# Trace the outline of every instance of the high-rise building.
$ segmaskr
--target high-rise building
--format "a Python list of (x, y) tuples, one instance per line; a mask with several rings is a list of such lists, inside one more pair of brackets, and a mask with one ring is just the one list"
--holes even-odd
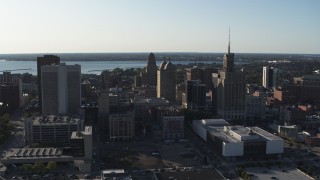
[(0, 74), (0, 101), (3, 105), (4, 108), (5, 106), (5, 111), (8, 112), (12, 111), (18, 108), (19, 108), (20, 105), (22, 101), (22, 82), (21, 75), (19, 74), (11, 74), (11, 72), (9, 71), (4, 71), (3, 74)]
[(246, 113), (245, 108), (246, 88), (244, 72), (240, 71), (240, 72), (235, 71), (234, 66), (234, 53), (230, 53), (230, 31), (229, 34), (229, 38), (228, 53), (224, 55), (223, 60), (223, 69), (218, 71), (218, 74), (213, 73), (213, 78), (218, 78), (213, 80), (217, 89), (217, 113), (225, 119), (230, 121), (239, 122), (246, 119), (245, 118)]
[(156, 86), (157, 84), (157, 68), (155, 56), (153, 53), (150, 53), (148, 58), (146, 70), (148, 82), (149, 87), (150, 86)]
[(205, 109), (206, 105), (206, 86), (205, 84), (201, 84), (201, 81), (199, 80), (187, 80), (186, 83), (186, 102), (184, 102), (183, 106), (189, 109)]
[(41, 114), (42, 112), (42, 108), (41, 110), (42, 104), (42, 95), (41, 72), (41, 67), (45, 65), (56, 65), (60, 63), (60, 57), (52, 55), (45, 55), (42, 57), (37, 57), (37, 72), (38, 90), (38, 96), (40, 111)]
[(170, 101), (171, 102), (175, 102), (176, 97), (176, 93), (175, 86), (176, 88), (175, 77), (175, 66), (170, 62), (170, 58), (168, 62), (164, 60), (161, 64), (157, 73), (157, 97), (159, 98), (161, 97), (166, 99)]
[(42, 97), (42, 114), (77, 114), (79, 111), (81, 103), (81, 65), (67, 65), (62, 63), (59, 65), (46, 65), (41, 67), (41, 81), (42, 87), (41, 91)]
[(212, 77), (212, 73), (217, 73), (218, 71), (218, 69), (210, 67), (202, 68), (200, 68), (196, 66), (192, 68), (187, 68), (186, 70), (186, 74), (187, 80), (200, 80), (201, 82), (202, 83), (206, 85), (206, 92), (207, 92), (213, 89)]
[(272, 67), (264, 66), (263, 69), (263, 80), (262, 78), (263, 86), (266, 88), (273, 88), (277, 86), (278, 85), (279, 77), (279, 73), (280, 75), (279, 69)]

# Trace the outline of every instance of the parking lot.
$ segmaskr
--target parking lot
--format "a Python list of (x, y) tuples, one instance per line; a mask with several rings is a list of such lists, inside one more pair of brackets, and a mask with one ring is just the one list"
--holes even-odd
[[(187, 141), (174, 141), (166, 142), (162, 141), (156, 142), (152, 140), (141, 140), (143, 141), (131, 142), (113, 142), (107, 143), (101, 147), (101, 152), (102, 162), (103, 168), (108, 168), (116, 164), (117, 168), (132, 169), (143, 169), (166, 168), (180, 166), (200, 166), (205, 165), (204, 158), (196, 147), (195, 148), (194, 142), (186, 140)], [(111, 160), (113, 163), (109, 164)]]
[(248, 174), (251, 174), (252, 179), (262, 180), (279, 179), (279, 180), (286, 179), (293, 179), (306, 180), (310, 180), (310, 177), (309, 177), (305, 175), (294, 167), (289, 167), (281, 168), (273, 166), (271, 168), (255, 167), (247, 168), (245, 169)]

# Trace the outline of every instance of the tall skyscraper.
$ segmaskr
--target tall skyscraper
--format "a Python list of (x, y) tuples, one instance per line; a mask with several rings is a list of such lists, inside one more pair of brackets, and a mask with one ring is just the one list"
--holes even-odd
[(245, 120), (246, 111), (245, 110), (245, 100), (246, 96), (245, 77), (243, 72), (239, 72), (235, 71), (234, 66), (234, 53), (230, 53), (230, 30), (229, 32), (229, 38), (228, 53), (224, 55), (223, 60), (223, 66), (222, 70), (218, 70), (218, 74), (213, 73), (213, 78), (218, 78), (213, 80), (217, 89), (217, 110), (218, 114), (228, 121), (239, 122), (242, 120)]
[(37, 57), (37, 72), (38, 90), (38, 99), (39, 101), (40, 113), (42, 113), (42, 108), (41, 110), (42, 104), (42, 91), (41, 74), (41, 67), (45, 65), (56, 65), (60, 63), (60, 57), (52, 55), (45, 55), (42, 57)]
[(63, 62), (59, 65), (46, 65), (41, 67), (41, 81), (42, 87), (41, 91), (42, 97), (42, 114), (76, 114), (79, 112), (81, 101), (81, 69), (80, 65), (65, 65)]
[(280, 75), (279, 69), (272, 67), (264, 66), (263, 69), (263, 77), (262, 82), (263, 80), (263, 86), (266, 88), (273, 88), (277, 86), (278, 85), (279, 77), (279, 73)]
[(170, 101), (171, 102), (175, 102), (176, 95), (175, 86), (176, 86), (175, 79), (175, 66), (170, 62), (170, 58), (169, 61), (164, 60), (161, 64), (157, 73), (157, 97), (162, 97)]
[(148, 58), (146, 71), (147, 75), (148, 82), (149, 86), (156, 86), (157, 84), (157, 68), (155, 56), (153, 53), (150, 53)]

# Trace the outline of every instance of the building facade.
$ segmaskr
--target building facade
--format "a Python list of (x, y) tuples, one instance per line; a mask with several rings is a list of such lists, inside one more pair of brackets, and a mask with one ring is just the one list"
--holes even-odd
[(265, 119), (265, 98), (262, 96), (247, 95), (246, 98), (246, 119), (249, 120), (261, 120)]
[(235, 71), (234, 66), (234, 53), (230, 53), (230, 43), (229, 41), (228, 53), (224, 55), (223, 60), (223, 66), (222, 70), (218, 70), (218, 74), (213, 73), (212, 75), (214, 84), (217, 94), (217, 113), (225, 119), (229, 121), (240, 122), (246, 119), (245, 103), (246, 99), (246, 86), (244, 72), (240, 71), (239, 72)]
[(234, 160), (249, 157), (264, 157), (268, 156), (279, 157), (284, 151), (284, 140), (258, 127), (254, 127), (234, 126), (227, 125), (226, 121), (219, 119), (214, 120), (193, 120), (193, 128), (196, 134), (197, 134), (204, 140), (205, 140), (209, 148), (209, 153), (214, 153), (229, 160)]
[(131, 141), (134, 135), (134, 113), (128, 112), (129, 113), (113, 114), (109, 115), (109, 127), (110, 141)]
[(164, 98), (170, 101), (171, 102), (175, 102), (176, 98), (176, 91), (175, 72), (175, 66), (170, 62), (170, 58), (169, 61), (163, 61), (161, 64), (157, 73), (157, 97), (160, 98)]
[(41, 67), (41, 78), (42, 90), (41, 88), (42, 94), (42, 113), (47, 115), (50, 114), (77, 114), (79, 111), (81, 103), (81, 69), (80, 65), (65, 65), (64, 63), (59, 65), (46, 65)]
[(40, 113), (42, 113), (42, 82), (41, 78), (42, 76), (41, 71), (41, 67), (45, 65), (56, 65), (60, 64), (60, 57), (52, 55), (45, 55), (42, 57), (37, 57), (37, 72), (38, 90), (38, 97), (39, 101)]
[(277, 86), (278, 84), (279, 86), (279, 82), (280, 72), (278, 68), (271, 67), (265, 66), (263, 68), (263, 77), (262, 81), (263, 83), (263, 87), (268, 88), (273, 88)]
[(162, 119), (162, 123), (163, 139), (170, 139), (174, 140), (177, 139), (183, 139), (184, 137), (184, 116), (163, 116)]
[(78, 117), (59, 116), (51, 115), (47, 116), (43, 115), (36, 117), (31, 117), (25, 120), (25, 132), (26, 144), (31, 145), (36, 145), (34, 144), (43, 145), (53, 145), (63, 147), (70, 146), (70, 138), (73, 131), (82, 131), (84, 124), (84, 120)]

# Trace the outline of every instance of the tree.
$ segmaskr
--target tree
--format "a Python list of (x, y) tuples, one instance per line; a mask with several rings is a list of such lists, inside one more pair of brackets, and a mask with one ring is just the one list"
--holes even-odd
[(38, 174), (42, 174), (44, 171), (45, 166), (42, 161), (36, 161), (36, 162), (33, 167), (35, 167), (33, 169), (35, 170), (33, 172)]
[(33, 165), (31, 164), (23, 164), (22, 166), (25, 172), (29, 174), (33, 171)]
[(49, 172), (50, 172), (56, 169), (56, 165), (57, 166), (55, 161), (49, 161), (47, 164), (47, 168)]

